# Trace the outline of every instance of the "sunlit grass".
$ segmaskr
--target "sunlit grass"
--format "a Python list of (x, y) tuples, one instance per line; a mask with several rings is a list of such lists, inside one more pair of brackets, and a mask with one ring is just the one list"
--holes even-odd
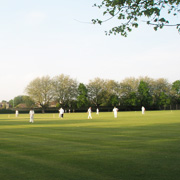
[(88, 113), (66, 113), (63, 119), (59, 118), (57, 114), (35, 114), (34, 124), (29, 124), (29, 114), (21, 114), (16, 118), (14, 114), (8, 114), (0, 115), (0, 179), (5, 180), (9, 179), (16, 180), (29, 180), (34, 179), (41, 180), (72, 180), (116, 180), (155, 180), (153, 179), (174, 180), (179, 179), (180, 175), (179, 169), (180, 165), (180, 111), (160, 111), (148, 112), (144, 115), (139, 112), (119, 112), (117, 119), (113, 118), (113, 112), (96, 114), (92, 114), (93, 119), (87, 119)]

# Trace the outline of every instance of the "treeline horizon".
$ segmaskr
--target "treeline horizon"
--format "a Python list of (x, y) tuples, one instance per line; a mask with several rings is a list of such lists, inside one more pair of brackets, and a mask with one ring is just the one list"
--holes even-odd
[[(170, 83), (167, 79), (163, 78), (154, 79), (146, 76), (137, 78), (132, 77), (126, 78), (121, 81), (117, 81), (109, 79), (103, 79), (98, 77), (91, 80), (87, 84), (79, 82), (67, 75), (62, 74), (54, 77), (46, 76), (38, 77), (31, 81), (25, 89), (26, 94), (23, 102), (26, 103), (28, 107), (40, 106), (44, 112), (50, 106), (52, 102), (56, 102), (56, 107), (64, 107), (73, 109), (77, 109), (86, 108), (90, 106), (97, 107), (110, 107), (117, 106), (125, 110), (138, 109), (142, 106), (146, 107), (146, 109), (164, 109), (174, 107), (178, 107), (180, 103), (180, 79)], [(10, 99), (10, 104), (14, 103), (14, 107), (17, 106), (15, 100), (18, 96), (11, 100)]]

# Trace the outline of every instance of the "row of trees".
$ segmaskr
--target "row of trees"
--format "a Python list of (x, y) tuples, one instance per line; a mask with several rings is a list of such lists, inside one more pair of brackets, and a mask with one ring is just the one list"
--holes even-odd
[(10, 100), (9, 103), (10, 107), (13, 107), (14, 109), (14, 107), (18, 108), (29, 107), (29, 108), (33, 106), (35, 106), (35, 101), (33, 99), (26, 95), (22, 95), (15, 97), (15, 98)]
[(151, 78), (147, 77), (133, 78), (125, 78), (122, 82), (118, 82), (113, 80), (105, 80), (100, 78), (96, 78), (92, 80), (90, 80), (88, 84), (79, 83), (74, 79), (66, 75), (62, 74), (52, 78), (48, 76), (39, 77), (35, 79), (29, 83), (25, 90), (28, 96), (24, 97), (29, 104), (34, 105), (34, 103), (42, 107), (43, 111), (48, 108), (51, 102), (56, 102), (57, 107), (61, 106), (75, 109), (78, 108), (86, 108), (89, 106), (94, 106), (98, 107), (107, 106), (111, 107), (114, 106), (118, 106), (123, 109), (128, 110), (139, 109), (142, 105), (149, 109), (160, 109), (180, 104), (180, 80), (175, 81), (171, 85), (166, 79), (162, 78), (155, 80)]

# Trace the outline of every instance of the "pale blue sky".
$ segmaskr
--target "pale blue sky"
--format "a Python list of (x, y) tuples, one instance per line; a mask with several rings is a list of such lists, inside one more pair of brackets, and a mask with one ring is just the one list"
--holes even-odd
[(101, 0), (93, 0), (89, 1), (79, 0), (76, 1), (72, 0), (67, 1), (57, 0), (15, 0), (0, 0), (0, 58), (1, 62), (0, 79), (1, 86), (0, 93), (0, 100), (10, 100), (16, 96), (24, 94), (24, 90), (30, 81), (37, 77), (48, 75), (52, 77), (57, 75), (64, 74), (76, 79), (80, 82), (87, 83), (91, 79), (98, 77), (106, 79), (113, 79), (119, 82), (128, 77), (148, 76), (156, 79), (161, 77), (166, 78), (171, 82), (180, 79), (180, 56), (179, 49), (180, 35), (175, 28), (168, 28), (155, 32), (152, 27), (146, 25), (141, 23), (139, 28), (135, 30), (126, 38), (119, 35), (113, 36), (106, 36), (104, 31), (111, 27), (117, 25), (112, 22), (108, 22), (101, 26), (77, 22), (79, 21), (90, 22), (92, 18), (96, 18), (101, 16), (100, 10), (91, 6)]

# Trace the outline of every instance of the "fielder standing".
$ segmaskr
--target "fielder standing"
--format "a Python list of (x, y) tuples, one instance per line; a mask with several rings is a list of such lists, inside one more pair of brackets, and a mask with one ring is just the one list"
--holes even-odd
[(114, 118), (118, 118), (117, 117), (118, 108), (114, 107), (113, 111), (114, 113)]
[(91, 107), (89, 107), (88, 112), (88, 120), (89, 118), (92, 119), (91, 112), (92, 112)]
[(64, 113), (64, 109), (62, 108), (60, 108), (59, 113), (59, 117), (63, 118)]
[(29, 113), (30, 115), (30, 123), (34, 123), (34, 113), (35, 113), (33, 109), (31, 109)]
[(145, 112), (145, 107), (143, 106), (141, 107), (142, 113), (143, 115)]
[(15, 112), (16, 117), (18, 117), (19, 113), (17, 109)]

